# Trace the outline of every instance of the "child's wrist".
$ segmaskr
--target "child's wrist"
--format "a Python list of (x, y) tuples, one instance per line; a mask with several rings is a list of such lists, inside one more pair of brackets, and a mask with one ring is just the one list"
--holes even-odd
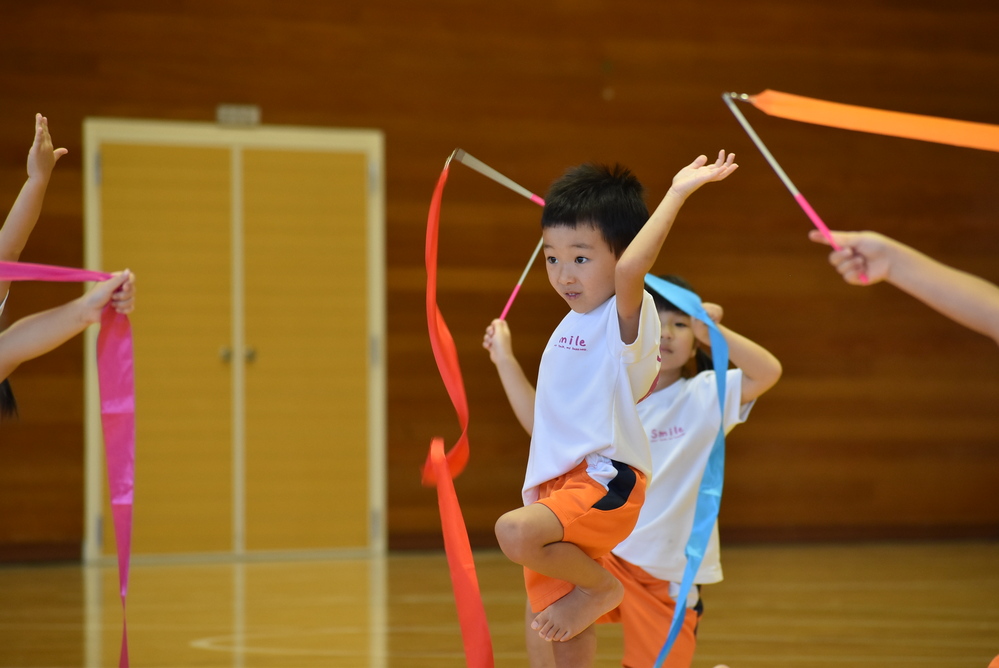
[(41, 186), (46, 186), (50, 180), (52, 171), (40, 170), (40, 173), (33, 173), (29, 172), (27, 176), (27, 181), (30, 183), (36, 183)]
[(689, 196), (690, 192), (684, 192), (678, 189), (673, 186), (671, 186), (666, 193), (665, 198), (671, 198), (676, 200), (681, 203)]

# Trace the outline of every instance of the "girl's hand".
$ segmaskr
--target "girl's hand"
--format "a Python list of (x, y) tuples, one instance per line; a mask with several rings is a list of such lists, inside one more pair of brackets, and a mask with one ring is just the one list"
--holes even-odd
[[(692, 325), (695, 336), (699, 342), (710, 346), (710, 331), (707, 324), (695, 318), (691, 318)], [(716, 324), (721, 322), (723, 315), (723, 309), (720, 305), (703, 301), (702, 306), (711, 318)]]

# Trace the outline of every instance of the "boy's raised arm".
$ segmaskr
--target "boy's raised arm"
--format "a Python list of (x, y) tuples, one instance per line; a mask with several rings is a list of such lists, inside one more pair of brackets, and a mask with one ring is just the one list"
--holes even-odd
[(705, 183), (723, 180), (739, 166), (734, 163), (734, 153), (726, 154), (723, 149), (714, 163), (708, 164), (707, 156), (701, 155), (675, 175), (670, 188), (647, 222), (622, 254), (616, 266), (615, 289), (622, 339), (626, 343), (632, 343), (637, 336), (645, 275), (651, 270), (678, 212), (687, 197)]

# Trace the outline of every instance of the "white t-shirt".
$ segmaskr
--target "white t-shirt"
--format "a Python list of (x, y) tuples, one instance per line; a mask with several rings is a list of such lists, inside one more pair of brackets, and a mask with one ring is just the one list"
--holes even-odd
[(632, 344), (622, 343), (615, 296), (587, 314), (569, 312), (551, 335), (540, 363), (534, 411), (534, 426), (526, 475), (522, 494), (525, 506), (538, 499), (537, 486), (568, 472), (587, 459), (589, 475), (605, 485), (617, 474), (609, 460), (620, 461), (650, 475), (651, 463), (648, 440), (635, 406), (652, 388), (659, 371), (660, 322), (652, 297), (645, 291), (641, 311), (638, 335)]
[[(649, 437), (653, 463), (653, 471), (646, 490), (646, 498), (634, 531), (611, 552), (662, 580), (681, 582), (686, 564), (685, 549), (693, 524), (698, 489), (719, 427), (718, 396), (714, 371), (705, 371), (689, 379), (680, 379), (668, 387), (654, 393), (638, 406), (638, 411)], [(730, 369), (726, 377), (725, 434), (746, 419), (754, 402), (741, 406), (742, 370)], [(696, 584), (716, 583), (722, 579), (717, 521), (695, 580)]]
[(9, 290), (4, 296), (2, 301), (0, 301), (0, 314), (2, 314), (6, 301), (9, 295)]

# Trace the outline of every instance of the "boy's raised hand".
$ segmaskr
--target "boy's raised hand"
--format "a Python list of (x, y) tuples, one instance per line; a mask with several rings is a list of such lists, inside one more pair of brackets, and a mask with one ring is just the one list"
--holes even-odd
[(726, 153), (721, 149), (715, 162), (708, 165), (708, 158), (704, 155), (699, 156), (689, 165), (683, 168), (674, 176), (670, 190), (682, 197), (687, 197), (705, 183), (723, 180), (739, 167), (734, 162), (734, 153)]
[(50, 176), (56, 162), (69, 151), (64, 148), (53, 149), (53, 144), (48, 129), (47, 118), (36, 112), (35, 123), (35, 131), (34, 140), (29, 152), (27, 160), (27, 174), (29, 178), (41, 178), (46, 179)]

